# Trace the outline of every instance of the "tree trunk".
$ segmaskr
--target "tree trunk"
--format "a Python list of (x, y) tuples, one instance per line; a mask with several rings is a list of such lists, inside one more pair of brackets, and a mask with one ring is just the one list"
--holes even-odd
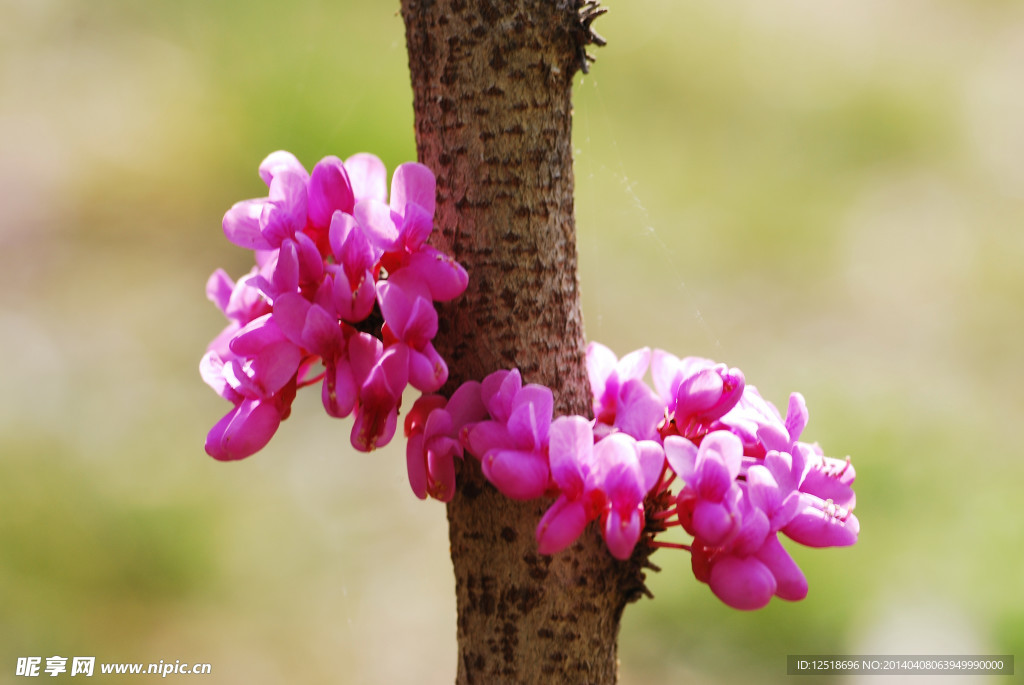
[[(571, 85), (590, 37), (587, 10), (580, 0), (402, 0), (413, 89), (418, 158), (436, 172), (438, 197), (435, 241), (469, 269), (469, 288), (462, 297), (442, 309), (437, 347), (450, 364), (449, 391), (465, 380), (480, 379), (494, 370), (519, 367), (525, 382), (543, 383), (554, 390), (556, 414), (590, 414), (590, 394), (584, 366), (584, 340), (577, 281), (571, 136)], [(606, 550), (594, 525), (569, 549), (551, 558), (537, 554), (534, 530), (549, 501), (516, 502), (501, 495), (482, 477), (477, 459), (467, 458), (459, 468), (457, 493), (447, 507), (457, 597), (458, 683), (540, 682), (614, 683), (617, 676), (617, 636), (622, 609), (643, 587), (637, 564), (617, 561)]]

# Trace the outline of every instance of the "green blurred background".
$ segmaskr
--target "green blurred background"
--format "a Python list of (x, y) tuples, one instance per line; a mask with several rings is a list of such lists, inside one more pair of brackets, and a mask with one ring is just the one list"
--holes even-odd
[[(620, 648), (622, 683), (783, 682), (789, 653), (1024, 654), (1024, 517), (1020, 512), (1024, 298), (1024, 4), (1015, 1), (613, 0), (596, 28), (609, 39), (590, 75), (577, 77), (575, 134), (580, 265), (587, 333), (622, 353), (646, 344), (740, 366), (766, 397), (784, 406), (790, 390), (802, 390), (812, 413), (806, 437), (855, 462), (862, 540), (851, 550), (793, 550), (810, 581), (810, 597), (750, 614), (728, 610), (691, 576), (686, 554), (660, 551), (649, 584), (656, 596), (626, 610)], [(255, 170), (265, 153), (285, 147), (310, 167), (323, 155), (374, 151), (391, 167), (415, 156), (403, 28), (396, 2), (260, 1), (0, 0), (0, 621), (0, 682), (13, 681), (17, 656), (96, 656), (99, 662), (210, 662), (217, 683), (445, 683), (455, 673), (454, 602), (443, 505), (417, 500), (408, 489), (401, 448), (363, 456), (348, 448), (349, 423), (328, 419), (309, 390), (267, 449), (242, 463), (218, 464), (203, 453), (204, 433), (228, 408), (198, 377), (197, 362), (223, 320), (202, 293), (206, 277), (220, 265), (238, 277), (251, 257), (222, 238), (220, 218), (233, 201), (265, 192)]]

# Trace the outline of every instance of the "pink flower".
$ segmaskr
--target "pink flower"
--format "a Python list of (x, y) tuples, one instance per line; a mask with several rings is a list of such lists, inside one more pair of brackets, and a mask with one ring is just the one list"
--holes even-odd
[(201, 361), (200, 372), (205, 381), (233, 404), (233, 408), (209, 432), (206, 443), (206, 452), (218, 460), (234, 460), (249, 456), (265, 446), (289, 411), (295, 392), (297, 374), (302, 360), (302, 352), (288, 340), (267, 314), (256, 319), (240, 329), (231, 340), (226, 354), (210, 349)]
[(852, 511), (830, 500), (823, 500), (819, 497), (801, 492), (799, 496), (800, 507), (798, 512), (782, 530), (789, 537), (799, 543), (812, 547), (850, 546), (857, 542), (859, 534), (859, 521)]
[(774, 595), (790, 601), (798, 601), (806, 596), (808, 589), (806, 577), (779, 542), (776, 535), (772, 533), (764, 537), (758, 548), (752, 554), (740, 555), (725, 551), (718, 551), (695, 545), (693, 555), (694, 572), (698, 579), (708, 583), (714, 594), (727, 605), (740, 610), (755, 610), (765, 607)]
[[(293, 155), (280, 150), (265, 157), (258, 172), (268, 189), (267, 196), (237, 203), (224, 215), (223, 230), (230, 241), (255, 251), (257, 266), (237, 284), (219, 269), (207, 283), (207, 295), (225, 313), (230, 323), (209, 346), (201, 366), (202, 378), (235, 407), (212, 431), (208, 450), (237, 459), (262, 447), (288, 412), (296, 389), (322, 380), (322, 402), (328, 414), (339, 418), (355, 413), (352, 442), (358, 449), (369, 450), (384, 444), (394, 435), (402, 393), (408, 383), (427, 393), (439, 389), (447, 377), (447, 366), (431, 343), (439, 327), (433, 301), (455, 297), (467, 287), (466, 271), (449, 257), (424, 244), (431, 231), (435, 191), (433, 174), (421, 164), (399, 166), (392, 181), (391, 206), (387, 206), (387, 173), (381, 160), (363, 152), (343, 162), (335, 156), (323, 157), (309, 174)], [(353, 214), (368, 218), (364, 226)], [(225, 441), (241, 447), (224, 448)], [(387, 210), (378, 222), (381, 205)]]
[(205, 444), (205, 450), (211, 456), (221, 461), (236, 460), (250, 456), (264, 447), (274, 435), (284, 416), (280, 401), (245, 398), (237, 403), (209, 432)]
[(425, 392), (437, 391), (447, 381), (448, 371), (446, 363), (433, 346), (432, 341), (438, 331), (438, 317), (426, 285), (413, 274), (403, 271), (396, 272), (390, 279), (377, 283), (378, 299), (385, 322), (383, 330), (384, 341), (388, 349), (401, 347), (403, 356), (408, 360), (407, 378), (415, 388)]
[(659, 479), (664, 461), (664, 454), (660, 446), (652, 441), (638, 441), (623, 433), (616, 433), (595, 442), (591, 424), (580, 416), (559, 417), (552, 423), (550, 433), (550, 462), (552, 478), (562, 493), (541, 519), (536, 532), (539, 552), (552, 555), (565, 548), (576, 539), (590, 521), (600, 519), (602, 533), (611, 554), (622, 561), (630, 557), (644, 527), (643, 499)]
[(677, 436), (665, 437), (665, 451), (668, 462), (673, 470), (686, 484), (677, 497), (679, 517), (684, 529), (711, 547), (724, 545), (734, 537), (740, 526), (739, 501), (742, 495), (736, 480), (740, 472), (742, 460), (742, 446), (738, 438), (726, 431), (715, 431), (704, 437), (699, 448), (687, 439)]
[(408, 350), (400, 345), (385, 350), (380, 341), (365, 333), (358, 333), (349, 340), (349, 353), (355, 380), (359, 388), (357, 412), (351, 435), (351, 443), (356, 449), (367, 452), (387, 444), (394, 435), (397, 424), (397, 413), (403, 391), (408, 381)]
[(491, 418), (469, 426), (465, 437), (469, 450), (481, 460), (483, 474), (500, 492), (514, 499), (526, 500), (540, 496), (547, 491), (550, 479), (547, 453), (549, 432), (553, 410), (553, 397), (550, 388), (532, 384), (523, 386), (518, 368), (511, 371), (497, 371), (486, 377), (481, 384), (481, 399)]
[[(321, 358), (326, 369), (322, 386), (322, 401), (328, 415), (339, 418), (346, 417), (353, 411), (357, 396), (357, 389), (351, 365), (347, 357), (346, 328), (322, 306), (311, 303), (296, 293), (289, 293), (278, 298), (275, 303), (273, 316), (290, 341), (308, 352)], [(348, 336), (354, 334), (353, 329), (348, 329)]]
[(668, 406), (666, 419), (662, 426), (662, 436), (674, 434), (693, 439), (698, 439), (712, 428), (714, 422), (728, 412), (740, 399), (743, 393), (745, 382), (742, 372), (705, 359), (692, 357), (681, 360), (664, 351), (655, 350), (653, 354), (652, 372), (657, 393)]
[(808, 414), (803, 396), (797, 392), (790, 395), (787, 415), (784, 420), (775, 406), (763, 398), (755, 386), (746, 386), (738, 403), (720, 419), (718, 423), (740, 437), (744, 445), (744, 454), (751, 457), (762, 458), (769, 450), (790, 451), (799, 438), (807, 424)]
[(426, 241), (433, 229), (433, 215), (435, 207), (436, 183), (434, 175), (425, 165), (407, 162), (396, 169), (392, 179), (390, 205), (384, 204), (383, 199), (367, 199), (356, 204), (354, 216), (372, 244), (384, 252), (380, 263), (389, 274), (404, 270), (414, 273), (416, 278), (426, 286), (435, 301), (449, 301), (464, 292), (468, 282), (468, 275), (463, 267), (449, 256), (427, 245)]
[(353, 323), (364, 320), (372, 311), (376, 294), (373, 267), (379, 256), (373, 249), (352, 215), (336, 211), (330, 224), (329, 242), (336, 264), (327, 267), (331, 272), (331, 287), (330, 292), (335, 310), (342, 319)]
[(586, 359), (587, 369), (593, 396), (593, 409), (597, 421), (622, 431), (637, 439), (654, 439), (658, 437), (657, 428), (658, 423), (664, 416), (664, 404), (642, 380), (650, 361), (650, 348), (643, 348), (628, 354), (619, 361), (610, 349), (593, 341), (587, 348)]
[(318, 233), (326, 230), (335, 211), (351, 213), (354, 207), (354, 195), (352, 185), (344, 165), (337, 157), (326, 157), (316, 164), (312, 177), (291, 153), (279, 151), (269, 154), (260, 165), (260, 176), (270, 189), (267, 197), (241, 201), (233, 206), (224, 216), (223, 229), (227, 238), (238, 246), (256, 250), (270, 250), (279, 248), (285, 239), (294, 239), (298, 233), (308, 230), (315, 239)]
[[(206, 287), (207, 298), (217, 306), (230, 322), (210, 344), (207, 349), (216, 351), (222, 356), (227, 355), (230, 339), (244, 326), (254, 319), (270, 312), (270, 307), (258, 291), (248, 283), (249, 278), (242, 278), (237, 282), (233, 281), (223, 269), (217, 269), (208, 279)], [(248, 277), (255, 276), (258, 272), (257, 267), (253, 267)]]
[(405, 434), (408, 439), (406, 452), (409, 480), (414, 494), (422, 500), (428, 496), (447, 502), (453, 497), (455, 488), (455, 457), (462, 458), (465, 452), (458, 436), (465, 425), (486, 418), (486, 411), (480, 397), (480, 383), (470, 381), (463, 384), (454, 392), (449, 401), (438, 395), (423, 395), (414, 404), (405, 421)]

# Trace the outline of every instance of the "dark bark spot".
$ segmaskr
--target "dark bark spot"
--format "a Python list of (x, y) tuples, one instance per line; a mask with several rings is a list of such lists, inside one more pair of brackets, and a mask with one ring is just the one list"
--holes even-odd
[(519, 642), (518, 637), (518, 627), (512, 621), (508, 621), (503, 625), (502, 632), (503, 636), (501, 642), (503, 659), (507, 666), (511, 670), (514, 675), (514, 667), (511, 666), (515, 661), (516, 648)]
[(482, 490), (473, 483), (465, 483), (465, 485), (461, 490), (462, 496), (469, 500), (474, 500), (481, 494)]
[(501, 531), (501, 537), (507, 542), (511, 543), (515, 541), (518, 536), (515, 530), (508, 526), (504, 526)]
[(503, 54), (502, 48), (497, 45), (495, 45), (492, 50), (491, 54), (490, 65), (494, 71), (501, 71), (506, 67), (507, 62)]
[(482, 18), (487, 22), (493, 26), (501, 17), (501, 11), (492, 0), (486, 0), (480, 3), (480, 13)]
[(496, 598), (491, 589), (489, 588), (483, 588), (478, 598), (479, 611), (486, 616), (493, 616), (496, 611)]

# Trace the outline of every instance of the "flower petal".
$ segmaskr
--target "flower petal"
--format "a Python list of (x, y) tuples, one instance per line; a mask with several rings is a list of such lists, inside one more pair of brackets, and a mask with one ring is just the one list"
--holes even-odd
[(269, 190), (269, 200), (263, 205), (259, 220), (260, 229), (265, 239), (274, 247), (280, 245), (281, 241), (292, 236), (305, 227), (307, 220), (307, 196), (306, 179), (291, 171), (280, 171), (274, 177)]
[(756, 557), (766, 565), (772, 573), (777, 583), (776, 595), (783, 599), (791, 601), (799, 601), (806, 597), (808, 590), (808, 584), (806, 578), (801, 570), (782, 545), (777, 536), (773, 534), (768, 538)]
[(614, 507), (609, 512), (604, 524), (602, 531), (606, 544), (614, 557), (620, 560), (627, 560), (632, 554), (640, 535), (643, 525), (643, 519), (642, 512), (638, 509), (632, 509), (624, 516)]
[(715, 560), (710, 571), (709, 585), (716, 596), (729, 606), (742, 610), (755, 610), (766, 606), (778, 588), (777, 583), (770, 569), (761, 561), (753, 557), (742, 558), (733, 556), (724, 556)]
[(369, 199), (386, 202), (387, 198), (387, 172), (384, 164), (377, 156), (367, 153), (358, 153), (346, 159), (344, 163), (353, 191), (356, 202)]
[(441, 451), (433, 449), (427, 449), (427, 467), (429, 478), (429, 494), (438, 501), (447, 502), (451, 500), (454, 495), (456, 483), (456, 478), (453, 452), (446, 450)]
[(264, 447), (272, 437), (280, 424), (281, 416), (272, 404), (254, 399), (242, 400), (239, 405), (219, 421), (209, 433), (206, 444), (206, 452), (217, 460), (236, 460), (250, 456)]
[(434, 392), (440, 389), (448, 379), (448, 368), (446, 362), (436, 350), (433, 345), (428, 343), (421, 351), (410, 349), (409, 356), (409, 384), (422, 392)]
[(445, 408), (452, 418), (453, 428), (456, 434), (465, 424), (480, 421), (486, 418), (486, 411), (481, 398), (481, 383), (474, 381), (469, 381), (459, 386), (452, 395)]
[(422, 434), (411, 435), (406, 444), (407, 473), (411, 489), (416, 496), (422, 500), (427, 498), (427, 474), (426, 455), (424, 449), (424, 440)]
[(308, 173), (302, 164), (292, 153), (283, 150), (279, 150), (269, 154), (259, 165), (259, 174), (261, 178), (267, 186), (271, 185), (274, 177), (282, 172), (289, 172), (297, 175), (300, 177), (308, 179)]
[(856, 542), (859, 534), (859, 521), (853, 513), (829, 501), (824, 501), (817, 497), (801, 493), (800, 497), (802, 508), (798, 514), (782, 529), (785, 534), (795, 541), (810, 547), (850, 546)]
[(563, 494), (552, 505), (542, 517), (536, 530), (536, 535), (539, 553), (549, 555), (557, 553), (566, 548), (576, 540), (586, 527), (587, 519), (585, 509), (582, 503), (570, 500)]
[(468, 285), (468, 272), (453, 258), (428, 246), (423, 249), (411, 255), (402, 270), (412, 272), (427, 285), (432, 299), (436, 301), (448, 301), (462, 294)]
[(582, 495), (584, 484), (584, 476), (583, 465), (586, 464), (588, 469), (593, 458), (594, 440), (593, 432), (590, 422), (580, 416), (563, 416), (553, 421), (549, 433), (549, 460), (552, 477), (564, 494), (574, 499)]
[(350, 364), (345, 360), (336, 360), (333, 364), (329, 364), (325, 376), (322, 386), (322, 402), (328, 415), (337, 418), (345, 418), (351, 414), (355, 406), (358, 394), (358, 390)]
[(651, 370), (655, 388), (662, 401), (667, 404), (675, 398), (681, 378), (679, 367), (680, 362), (679, 358), (663, 350), (657, 349), (652, 351)]
[(399, 229), (389, 206), (378, 200), (363, 200), (356, 204), (353, 214), (368, 241), (381, 250), (390, 250), (394, 249), (399, 239)]
[(679, 436), (669, 436), (665, 438), (664, 445), (666, 458), (673, 471), (682, 479), (687, 482), (695, 476), (698, 448), (689, 440)]
[(264, 207), (268, 202), (265, 198), (244, 200), (236, 203), (225, 213), (222, 223), (223, 231), (228, 240), (234, 244), (244, 248), (258, 250), (267, 250), (275, 247), (264, 236), (260, 229), (260, 220)]
[(219, 268), (212, 273), (207, 282), (206, 287), (206, 294), (208, 299), (212, 302), (224, 313), (227, 309), (230, 299), (235, 287), (235, 283), (223, 269)]
[(659, 481), (666, 461), (664, 448), (654, 440), (642, 440), (637, 442), (637, 451), (642, 477), (643, 486), (645, 494), (651, 491)]
[(724, 545), (739, 528), (739, 519), (736, 512), (723, 503), (702, 500), (698, 500), (693, 511), (692, 525), (696, 535), (707, 545), (711, 547), (718, 547)]
[(407, 205), (414, 204), (425, 210), (429, 216), (433, 216), (435, 208), (436, 196), (436, 183), (434, 173), (426, 166), (420, 163), (411, 162), (398, 165), (392, 177), (390, 206), (395, 212), (405, 215)]
[(482, 470), (485, 476), (500, 492), (513, 499), (528, 500), (544, 495), (549, 482), (549, 471), (547, 462), (542, 455), (533, 452), (497, 449), (489, 452), (481, 459)]
[(317, 227), (329, 227), (334, 212), (339, 210), (351, 214), (355, 203), (352, 186), (343, 162), (337, 156), (326, 156), (315, 165), (309, 181), (309, 203), (308, 212), (310, 221)]
[(641, 379), (646, 372), (650, 363), (651, 355), (651, 350), (647, 346), (627, 354), (616, 363), (616, 372), (621, 382), (632, 379)]

